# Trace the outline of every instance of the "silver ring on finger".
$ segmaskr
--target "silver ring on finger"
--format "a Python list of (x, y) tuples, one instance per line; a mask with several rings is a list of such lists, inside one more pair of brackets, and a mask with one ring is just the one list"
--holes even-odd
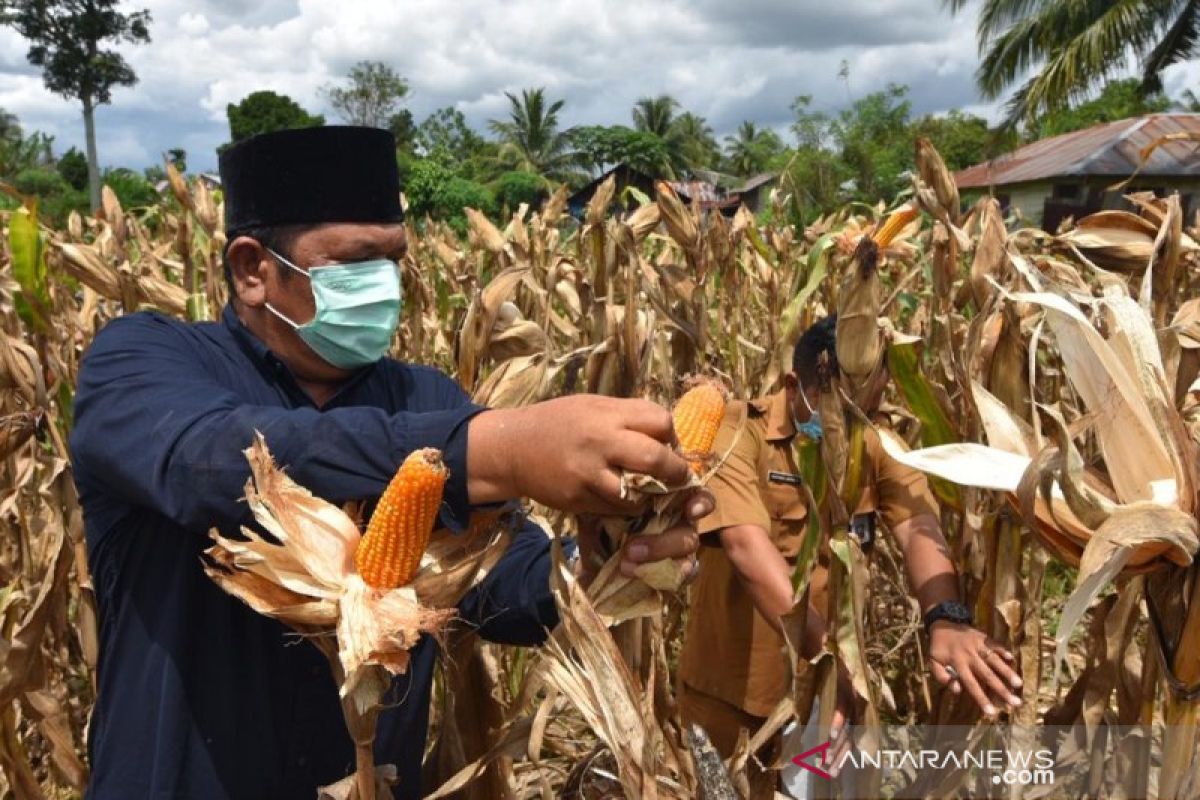
[(950, 677), (951, 681), (959, 680), (959, 675), (956, 669), (952, 665), (946, 664), (942, 667)]

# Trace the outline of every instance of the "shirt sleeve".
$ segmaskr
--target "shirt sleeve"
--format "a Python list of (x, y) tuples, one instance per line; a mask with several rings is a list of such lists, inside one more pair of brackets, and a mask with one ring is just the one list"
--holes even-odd
[(866, 435), (868, 452), (875, 467), (875, 481), (878, 498), (877, 510), (884, 523), (890, 528), (921, 514), (927, 513), (939, 515), (939, 507), (930, 490), (926, 476), (921, 472), (898, 462), (884, 451), (879, 437), (884, 434), (868, 428)]
[(243, 452), (261, 431), (275, 459), (300, 485), (331, 502), (379, 496), (407, 453), (426, 446), (440, 448), (451, 472), (441, 516), (445, 525), (460, 531), (468, 519), (466, 459), (467, 421), (483, 409), (466, 401), (441, 411), (391, 413), (374, 407), (347, 407), (323, 411), (249, 404), (205, 371), (196, 348), (174, 322), (151, 314), (137, 314), (112, 321), (96, 338), (82, 362), (75, 402), (75, 426), (69, 443), (78, 472), (124, 501), (153, 509), (184, 528), (202, 533), (214, 526), (245, 524), (251, 517), (242, 496), (250, 471)]
[(713, 447), (713, 453), (722, 454), (732, 446), (728, 456), (708, 482), (707, 487), (715, 497), (714, 511), (699, 521), (698, 532), (704, 534), (737, 525), (754, 524), (769, 532), (771, 528), (770, 516), (760, 494), (757, 463), (761, 441), (751, 421), (744, 425), (738, 424), (742, 414), (746, 413), (744, 403), (730, 403)]
[[(559, 617), (549, 583), (551, 563), (551, 539), (540, 527), (526, 519), (521, 528), (516, 532), (505, 553), (482, 581), (463, 598), (458, 608), (461, 619), (477, 628), (482, 638), (496, 643), (532, 646), (543, 644), (549, 631), (558, 625)], [(565, 555), (570, 555), (576, 546), (574, 540), (564, 540)]]

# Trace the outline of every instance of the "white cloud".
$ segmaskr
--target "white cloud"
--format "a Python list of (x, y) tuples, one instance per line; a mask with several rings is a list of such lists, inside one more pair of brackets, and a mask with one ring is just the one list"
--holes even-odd
[[(980, 101), (972, 79), (977, 64), (973, 12), (951, 18), (935, 0), (659, 0), (564, 3), (559, 0), (333, 0), (265, 0), (249, 5), (233, 0), (142, 0), (152, 13), (151, 45), (120, 47), (140, 77), (136, 87), (119, 89), (98, 116), (102, 162), (144, 167), (169, 147), (187, 147), (193, 169), (213, 168), (215, 147), (227, 138), (225, 106), (260, 88), (286, 93), (310, 111), (329, 114), (321, 90), (361, 59), (383, 60), (409, 79), (413, 91), (408, 105), (419, 120), (439, 106), (457, 105), (478, 128), (507, 111), (505, 92), (538, 85), (567, 101), (562, 116), (566, 124), (629, 122), (630, 107), (638, 97), (670, 92), (688, 109), (706, 116), (719, 135), (731, 132), (743, 118), (786, 132), (795, 95), (812, 94), (815, 109), (832, 111), (891, 82), (908, 84), (915, 113), (962, 107), (996, 118), (998, 106)], [(54, 133), (59, 147), (81, 146), (83, 135), (77, 104), (50, 95), (24, 57), (26, 46), (11, 30), (0, 28), (0, 107), (16, 113), (26, 127)], [(1167, 87), (1175, 92), (1200, 77), (1195, 63), (1168, 74)], [(843, 59), (850, 66), (848, 83), (837, 77)]]

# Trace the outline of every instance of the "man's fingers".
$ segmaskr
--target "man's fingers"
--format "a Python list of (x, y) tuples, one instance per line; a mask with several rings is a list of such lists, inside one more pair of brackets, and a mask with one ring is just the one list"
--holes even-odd
[(618, 434), (613, 440), (609, 448), (609, 462), (611, 466), (649, 475), (660, 480), (668, 486), (678, 486), (686, 483), (689, 477), (690, 467), (680, 455), (662, 443), (642, 433), (631, 431), (625, 431)]
[(593, 485), (589, 487), (588, 495), (583, 501), (587, 507), (581, 510), (587, 512), (604, 515), (635, 516), (641, 513), (646, 507), (643, 501), (621, 498), (621, 478), (615, 471), (608, 469), (597, 476)]
[(931, 670), (936, 680), (943, 685), (949, 684), (955, 678), (944, 665), (937, 661), (930, 659)]
[(632, 431), (639, 432), (669, 446), (673, 446), (677, 442), (671, 413), (662, 406), (650, 401), (635, 399), (623, 400), (618, 401), (622, 404), (623, 420), (626, 428)]
[(1021, 704), (1021, 699), (1012, 692), (1010, 687), (996, 670), (1003, 663), (993, 655), (985, 660), (982, 656), (974, 660), (975, 672), (981, 683), (989, 689), (993, 697), (1000, 702), (1016, 706)]
[(636, 563), (644, 563), (667, 559), (690, 560), (698, 549), (699, 541), (697, 534), (690, 527), (676, 526), (665, 531), (661, 534), (652, 536), (634, 536), (629, 538), (624, 547), (623, 557)]
[(1013, 689), (1020, 689), (1023, 685), (1023, 681), (1011, 665), (1014, 660), (1011, 653), (1001, 648), (992, 648), (992, 655), (987, 657), (986, 662), (990, 668), (1000, 676)]
[(993, 656), (989, 658), (988, 663), (1006, 679), (1012, 687), (1018, 689), (1023, 686), (1023, 681), (1012, 666), (1016, 661), (1014, 654), (988, 637), (986, 646), (1001, 657), (1005, 663), (1001, 663)]
[(994, 716), (998, 714), (998, 710), (978, 681), (972, 669), (969, 659), (963, 658), (955, 666), (959, 680), (967, 691), (987, 716)]
[(714, 510), (715, 506), (715, 500), (711, 492), (706, 489), (700, 489), (693, 492), (686, 502), (685, 509), (685, 516), (689, 522), (694, 524)]

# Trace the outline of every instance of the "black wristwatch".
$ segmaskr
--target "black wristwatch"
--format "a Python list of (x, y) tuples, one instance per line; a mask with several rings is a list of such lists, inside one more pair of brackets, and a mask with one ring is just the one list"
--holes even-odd
[(929, 632), (933, 623), (941, 620), (970, 625), (973, 619), (970, 609), (965, 605), (957, 601), (943, 601), (929, 609), (923, 616), (924, 629)]

